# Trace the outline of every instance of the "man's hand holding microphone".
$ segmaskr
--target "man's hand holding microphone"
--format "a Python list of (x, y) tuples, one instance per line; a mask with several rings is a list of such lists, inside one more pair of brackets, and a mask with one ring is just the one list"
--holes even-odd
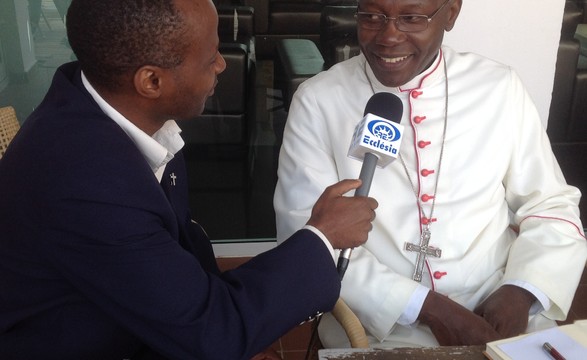
[[(400, 99), (391, 93), (381, 92), (373, 95), (366, 104), (363, 118), (356, 126), (351, 143), (348, 156), (363, 162), (358, 180), (344, 180), (327, 188), (318, 200), (312, 211), (312, 215), (307, 224), (313, 226), (322, 231), (334, 248), (342, 250), (337, 266), (341, 279), (344, 275), (351, 255), (352, 249), (366, 242), (378, 204), (376, 200), (368, 196), (374, 172), (376, 167), (385, 167), (396, 159), (399, 155), (399, 149), (401, 144), (403, 128), (400, 124), (403, 111), (403, 105)], [(355, 197), (346, 197), (342, 195), (355, 189)]]
[(312, 210), (311, 216), (307, 224), (313, 226), (322, 232), (335, 249), (344, 249), (357, 247), (367, 241), (368, 235), (372, 228), (372, 222), (375, 218), (375, 210), (378, 206), (377, 201), (373, 198), (364, 196), (358, 197), (345, 196), (346, 193), (357, 188), (362, 184), (361, 180), (355, 179), (346, 179), (327, 187), (314, 206)]

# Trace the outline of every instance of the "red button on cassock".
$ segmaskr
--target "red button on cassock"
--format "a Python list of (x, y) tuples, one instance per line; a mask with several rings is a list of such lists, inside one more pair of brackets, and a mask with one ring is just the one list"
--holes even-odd
[(423, 225), (426, 225), (430, 223), (438, 221), (437, 220), (437, 218), (433, 218), (429, 219), (425, 217), (422, 217), (421, 221)]
[(415, 116), (414, 118), (414, 122), (417, 124), (419, 124), (424, 120), (426, 119), (426, 116)]
[(426, 194), (425, 194), (421, 196), (421, 200), (424, 202), (428, 202), (430, 200), (434, 198), (434, 196)]
[(424, 141), (422, 140), (418, 142), (418, 147), (420, 148), (424, 148), (432, 143), (429, 141)]
[(429, 175), (433, 174), (435, 171), (434, 170), (424, 169), (422, 170), (421, 171), (421, 175), (425, 177), (427, 177)]
[(416, 99), (417, 98), (424, 93), (421, 91), (417, 91), (415, 90), (411, 92), (411, 94), (412, 98)]
[(437, 278), (437, 280), (442, 278), (443, 276), (447, 275), (447, 272), (443, 272), (435, 271), (433, 275), (436, 280)]

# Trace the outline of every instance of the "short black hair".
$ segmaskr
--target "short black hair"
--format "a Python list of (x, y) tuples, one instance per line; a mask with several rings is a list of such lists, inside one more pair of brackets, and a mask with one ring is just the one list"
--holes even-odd
[(94, 84), (112, 90), (119, 88), (122, 83), (122, 74), (132, 74), (143, 65), (154, 65), (166, 68), (173, 68), (182, 62), (189, 44), (186, 36), (187, 26), (172, 0), (73, 0), (69, 8), (66, 19), (67, 35), (72, 49), (88, 79)]

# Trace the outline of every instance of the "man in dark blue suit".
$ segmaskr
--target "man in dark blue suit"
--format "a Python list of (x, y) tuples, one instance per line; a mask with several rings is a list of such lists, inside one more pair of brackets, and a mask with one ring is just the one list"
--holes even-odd
[(328, 188), (316, 204), (308, 224), (285, 243), (228, 272), (219, 273), (209, 240), (202, 229), (191, 220), (187, 199), (187, 181), (177, 124), (169, 119), (188, 120), (199, 115), (226, 64), (218, 52), (217, 16), (211, 0), (73, 0), (67, 16), (68, 38), (79, 61), (60, 67), (44, 100), (24, 124), (0, 163), (0, 359), (115, 359), (162, 358), (185, 359), (247, 359), (262, 350), (301, 321), (319, 312), (331, 310), (339, 294), (340, 283), (333, 259), (333, 249), (356, 247), (366, 241), (377, 204), (374, 199), (342, 196), (360, 185), (360, 180), (345, 180)]

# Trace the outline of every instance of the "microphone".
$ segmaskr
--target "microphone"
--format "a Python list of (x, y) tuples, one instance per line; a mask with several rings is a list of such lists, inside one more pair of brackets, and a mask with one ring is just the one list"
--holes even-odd
[[(385, 92), (380, 92), (373, 95), (368, 101), (364, 111), (364, 117), (356, 126), (348, 153), (349, 157), (363, 162), (359, 177), (362, 181), (361, 186), (355, 190), (355, 196), (368, 196), (376, 166), (382, 168), (388, 165), (398, 157), (404, 128), (400, 123), (403, 111), (403, 105), (401, 101), (396, 95)], [(337, 263), (337, 270), (342, 281), (346, 271), (352, 251), (352, 248), (342, 250)]]

